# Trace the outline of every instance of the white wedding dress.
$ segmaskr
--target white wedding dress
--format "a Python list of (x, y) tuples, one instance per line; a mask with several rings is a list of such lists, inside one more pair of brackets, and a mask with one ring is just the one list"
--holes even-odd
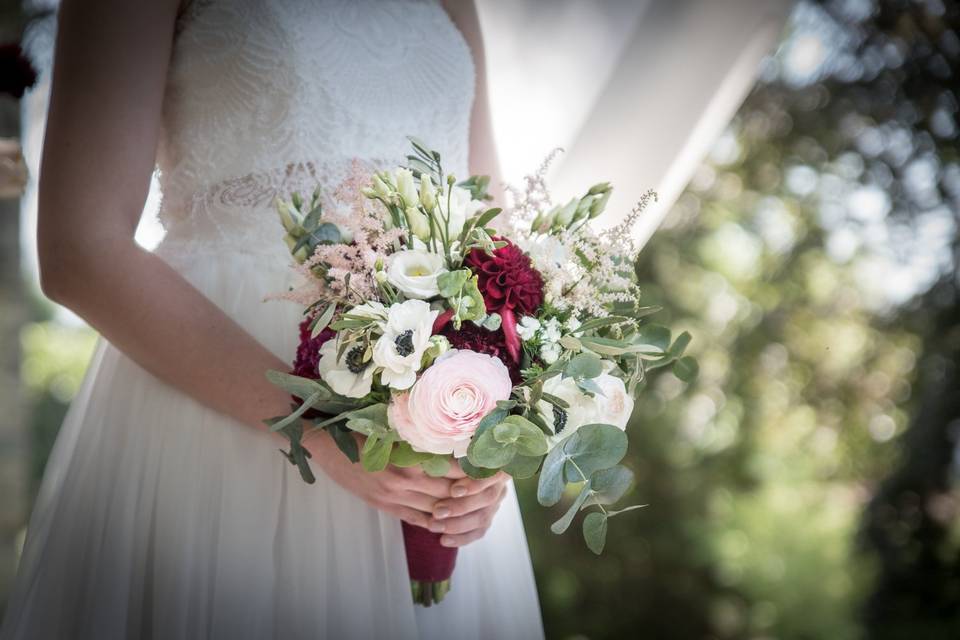
[[(307, 485), (278, 451), (276, 439), (209, 409), (154, 377), (101, 338), (81, 388), (62, 426), (34, 509), (17, 578), (0, 635), (4, 639), (97, 638), (220, 639), (379, 638), (533, 639), (543, 637), (535, 583), (513, 488), (484, 539), (460, 549), (450, 595), (439, 605), (425, 610), (412, 605), (399, 521), (371, 508), (319, 473), (316, 485)], [(278, 356), (293, 361), (300, 310), (293, 302), (262, 300), (269, 294), (284, 291), (294, 278), (272, 203), (276, 196), (338, 183), (354, 158), (385, 168), (403, 162), (411, 133), (442, 151), (447, 169), (465, 177), (475, 69), (466, 43), (441, 6), (434, 1), (396, 0), (342, 1), (196, 0), (179, 18), (163, 110), (163, 131), (158, 154), (165, 238), (155, 252)]]

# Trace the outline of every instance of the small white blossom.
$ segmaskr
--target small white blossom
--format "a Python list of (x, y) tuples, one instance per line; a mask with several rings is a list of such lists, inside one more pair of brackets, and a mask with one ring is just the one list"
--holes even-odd
[(582, 324), (579, 319), (575, 316), (571, 315), (567, 320), (564, 325), (569, 332), (573, 332), (577, 330)]
[(541, 347), (540, 355), (542, 360), (548, 365), (556, 362), (561, 354), (562, 350), (561, 346), (557, 342), (545, 344)]
[(537, 332), (541, 327), (541, 323), (535, 317), (527, 316), (523, 316), (520, 321), (517, 327), (517, 332), (523, 341), (527, 341), (532, 340)]
[(545, 322), (540, 332), (540, 336), (543, 342), (548, 343), (554, 343), (559, 341), (562, 335), (560, 321), (554, 317)]

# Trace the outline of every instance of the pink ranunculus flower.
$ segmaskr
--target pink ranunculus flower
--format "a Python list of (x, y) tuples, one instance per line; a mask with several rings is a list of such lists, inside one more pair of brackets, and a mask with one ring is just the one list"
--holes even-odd
[(452, 454), (458, 458), (464, 456), (472, 436), (482, 418), (495, 408), (497, 402), (509, 398), (513, 386), (507, 368), (498, 358), (468, 350), (455, 350), (444, 355), (423, 373), (410, 391), (395, 395), (389, 407), (389, 422), (415, 450), (439, 454)]

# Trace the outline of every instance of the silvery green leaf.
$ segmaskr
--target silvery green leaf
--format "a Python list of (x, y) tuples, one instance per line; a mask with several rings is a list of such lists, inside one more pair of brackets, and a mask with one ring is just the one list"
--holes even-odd
[(372, 434), (367, 438), (361, 451), (360, 457), (363, 468), (369, 472), (376, 472), (385, 469), (389, 461), (390, 456), (393, 443), (391, 439), (387, 437), (382, 437), (378, 434)]
[(697, 377), (699, 370), (697, 361), (693, 358), (689, 356), (684, 356), (676, 361), (673, 366), (673, 374), (679, 379), (685, 382), (690, 382)]
[(298, 419), (309, 409), (313, 407), (314, 403), (321, 399), (324, 390), (321, 389), (308, 396), (291, 414), (280, 420), (275, 423), (270, 427), (271, 431), (279, 431), (291, 424)]
[[(567, 477), (581, 480), (589, 478), (597, 471), (610, 468), (619, 463), (626, 453), (628, 440), (624, 431), (613, 425), (605, 424), (589, 424), (581, 427), (561, 444), (565, 454), (575, 466), (568, 464), (568, 469), (575, 470), (580, 469), (575, 473), (568, 473)], [(583, 477), (579, 477), (582, 471)]]
[(607, 529), (607, 516), (601, 512), (592, 512), (585, 517), (582, 525), (584, 538), (589, 549), (597, 555), (601, 554), (605, 545)]
[(337, 303), (331, 303), (316, 319), (313, 324), (311, 332), (311, 338), (316, 338), (329, 324), (337, 308)]
[(563, 470), (568, 457), (562, 445), (556, 445), (547, 455), (543, 463), (538, 481), (537, 498), (539, 503), (544, 506), (551, 506), (557, 503), (561, 498), (565, 484)]
[(562, 517), (551, 525), (551, 531), (556, 534), (561, 534), (566, 531), (572, 522), (575, 516), (591, 493), (591, 484), (589, 480), (583, 484), (580, 492), (577, 497)]
[(670, 354), (676, 357), (680, 357), (688, 346), (691, 340), (691, 336), (688, 332), (684, 331), (676, 338), (668, 350)]
[(335, 425), (327, 428), (339, 450), (344, 453), (351, 462), (355, 463), (359, 461), (359, 454), (357, 442), (353, 436), (351, 431), (339, 425)]
[(538, 456), (516, 455), (511, 462), (506, 465), (503, 470), (515, 479), (522, 479), (532, 477), (536, 473), (544, 456)]
[(389, 424), (387, 416), (387, 405), (383, 403), (379, 403), (349, 412), (346, 416), (346, 426), (350, 429), (368, 436), (376, 435), (382, 435), (389, 430)]
[(432, 455), (431, 457), (421, 462), (420, 464), (425, 473), (432, 477), (442, 477), (448, 473), (450, 465), (450, 457), (438, 455)]
[(494, 475), (500, 470), (496, 469), (491, 469), (475, 466), (469, 462), (468, 457), (461, 457), (458, 461), (461, 468), (468, 477), (475, 479), (483, 479)]
[(400, 440), (392, 450), (390, 459), (390, 463), (399, 467), (412, 467), (432, 457), (435, 455), (427, 452), (420, 452), (413, 450), (410, 444)]
[(653, 324), (644, 324), (638, 328), (634, 342), (640, 344), (644, 344), (659, 348), (660, 352), (665, 352), (669, 347), (671, 340), (671, 331), (666, 327)]
[(505, 445), (514, 445), (520, 454), (531, 456), (540, 456), (546, 454), (548, 445), (543, 431), (533, 423), (522, 416), (512, 415), (506, 417), (504, 421), (494, 427), (492, 431), (493, 437), (498, 443)]
[(501, 443), (494, 436), (495, 427), (486, 430), (478, 436), (474, 437), (468, 448), (467, 455), (469, 462), (475, 466), (495, 469), (499, 469), (511, 462), (517, 451), (517, 445), (512, 443)]
[(572, 357), (563, 369), (563, 373), (565, 377), (571, 377), (578, 379), (594, 378), (600, 375), (603, 370), (602, 360), (594, 354), (582, 353)]
[(621, 465), (617, 465), (610, 468), (595, 472), (591, 477), (590, 481), (592, 493), (585, 502), (585, 506), (597, 504), (608, 505), (616, 502), (629, 490), (633, 483), (634, 475), (631, 470)]
[(608, 316), (603, 318), (593, 318), (582, 323), (578, 328), (573, 331), (574, 334), (581, 334), (601, 328), (630, 321), (630, 318), (623, 316)]

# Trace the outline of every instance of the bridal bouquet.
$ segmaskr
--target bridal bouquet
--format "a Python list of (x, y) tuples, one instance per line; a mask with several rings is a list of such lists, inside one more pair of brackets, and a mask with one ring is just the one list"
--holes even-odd
[[(406, 168), (366, 173), (358, 166), (331, 196), (322, 198), (319, 188), (308, 201), (296, 194), (276, 206), (304, 284), (279, 296), (306, 305), (293, 372), (270, 371), (267, 378), (293, 395), (293, 413), (266, 422), (291, 440), (285, 455), (308, 483), (314, 480), (303, 441), (305, 429), (326, 429), (345, 455), (368, 471), (419, 465), (427, 475), (444, 476), (455, 463), (470, 477), (483, 478), (502, 470), (517, 479), (539, 475), (537, 497), (544, 507), (559, 503), (569, 484), (576, 497), (551, 530), (564, 533), (580, 510), (591, 509), (581, 524), (587, 546), (598, 555), (603, 549), (609, 518), (638, 507), (611, 508), (632, 486), (632, 471), (619, 464), (627, 449), (626, 425), (633, 409), (635, 391), (649, 369), (670, 365), (677, 376), (687, 380), (696, 373), (696, 362), (682, 354), (690, 338), (685, 332), (672, 341), (669, 329), (648, 322), (655, 308), (641, 306), (632, 264), (636, 253), (630, 229), (653, 194), (649, 191), (620, 225), (599, 234), (587, 223), (603, 213), (612, 188), (603, 182), (562, 206), (552, 206), (544, 180), (550, 157), (522, 190), (514, 190), (509, 211), (487, 207), (487, 177), (475, 176), (460, 182), (443, 171), (440, 154), (414, 139)], [(404, 523), (403, 530), (414, 601), (427, 606), (442, 599), (449, 587), (457, 550), (439, 545), (439, 534)], [(490, 225), (502, 212), (507, 220), (495, 230)]]

